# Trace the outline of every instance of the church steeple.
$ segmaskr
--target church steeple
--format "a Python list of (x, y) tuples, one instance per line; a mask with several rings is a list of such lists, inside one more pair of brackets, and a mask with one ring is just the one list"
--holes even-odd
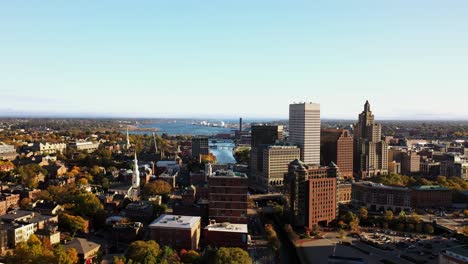
[(132, 187), (135, 188), (139, 188), (140, 186), (140, 175), (138, 165), (138, 163), (136, 151), (135, 152), (134, 161), (134, 165), (132, 179)]
[(130, 141), (128, 127), (127, 125), (126, 136), (126, 148), (127, 150), (130, 149)]

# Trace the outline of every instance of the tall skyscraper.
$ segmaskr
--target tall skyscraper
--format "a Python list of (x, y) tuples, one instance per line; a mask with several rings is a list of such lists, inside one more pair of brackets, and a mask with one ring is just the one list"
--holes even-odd
[[(279, 125), (257, 124), (251, 125), (251, 140), (250, 165), (251, 173), (249, 179), (250, 183), (250, 187), (257, 190), (266, 191), (268, 190), (269, 183), (268, 179), (269, 179), (268, 173), (269, 169), (265, 167), (265, 163), (269, 158), (264, 156), (268, 151), (269, 146), (273, 145), (284, 139), (283, 134), (283, 126)], [(290, 159), (284, 163), (285, 171), (286, 173), (288, 164), (297, 157)], [(282, 178), (281, 182), (273, 181), (279, 183), (278, 185), (282, 185)]]
[(283, 126), (279, 125), (256, 124), (255, 124), (251, 126), (251, 135), (252, 139), (251, 144), (252, 147), (259, 147), (263, 145), (272, 145), (276, 143), (276, 141), (280, 140), (280, 141), (284, 139), (283, 134)]
[(312, 165), (319, 165), (320, 163), (320, 105), (315, 103), (300, 103), (296, 104), (290, 104), (289, 113), (289, 141), (293, 144), (299, 146), (301, 150), (301, 159), (305, 164)]
[(381, 125), (376, 123), (374, 116), (371, 111), (369, 102), (366, 101), (363, 112), (359, 116), (358, 124), (355, 125), (354, 134), (354, 145), (355, 149), (354, 153), (355, 171), (358, 177), (362, 179), (375, 176), (388, 174), (388, 145), (381, 137)]
[(333, 162), (339, 167), (341, 173), (341, 177), (346, 178), (353, 178), (353, 139), (350, 134), (348, 130), (334, 129), (325, 129), (321, 131), (321, 149), (322, 165), (327, 165)]

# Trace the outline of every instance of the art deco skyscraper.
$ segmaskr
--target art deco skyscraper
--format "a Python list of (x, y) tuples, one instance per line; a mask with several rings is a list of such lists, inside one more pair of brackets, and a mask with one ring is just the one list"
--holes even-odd
[(289, 140), (291, 143), (300, 147), (301, 153), (301, 159), (305, 164), (312, 165), (320, 165), (320, 159), (320, 105), (315, 103), (301, 103), (297, 104), (290, 104), (289, 113)]
[(366, 101), (363, 112), (359, 116), (359, 120), (357, 125), (355, 125), (354, 136), (355, 150), (354, 154), (355, 168), (358, 178), (365, 179), (365, 178), (388, 174), (388, 166), (387, 162), (388, 156), (388, 147), (386, 142), (381, 139), (381, 125), (376, 123), (368, 101)]

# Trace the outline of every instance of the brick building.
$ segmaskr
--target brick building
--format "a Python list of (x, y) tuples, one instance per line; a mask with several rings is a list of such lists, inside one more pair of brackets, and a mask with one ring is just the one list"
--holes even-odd
[(353, 139), (350, 134), (348, 130), (326, 129), (321, 131), (321, 147), (322, 165), (327, 165), (333, 162), (340, 168), (341, 177), (346, 178), (353, 178)]
[(417, 208), (434, 207), (434, 208), (439, 207), (452, 207), (452, 191), (448, 188), (440, 186), (434, 186), (424, 185), (422, 186), (417, 186), (412, 188), (411, 193), (412, 202), (412, 206)]
[(226, 247), (238, 247), (246, 250), (248, 246), (248, 231), (247, 224), (216, 223), (213, 220), (210, 225), (206, 226), (204, 230), (205, 244), (215, 248)]
[(209, 218), (215, 220), (216, 222), (247, 223), (247, 203), (248, 183), (248, 179), (246, 174), (229, 171), (218, 171), (209, 176), (208, 180), (209, 186)]
[(403, 211), (407, 211), (411, 209), (411, 189), (404, 187), (389, 186), (377, 183), (366, 181), (362, 182), (356, 182), (352, 184), (352, 201), (355, 205), (367, 207), (370, 211), (381, 211), (390, 209), (395, 212)]
[(190, 250), (198, 250), (201, 231), (201, 217), (170, 215), (163, 214), (149, 225), (150, 233), (150, 239), (157, 241), (158, 244), (162, 246), (168, 246), (179, 250), (183, 249)]
[(332, 164), (328, 167), (309, 166), (298, 160), (296, 160), (290, 163), (288, 174), (284, 177), (289, 191), (291, 209), (291, 216), (295, 225), (311, 228), (316, 224), (327, 225), (337, 217), (337, 202), (338, 198), (337, 185), (337, 179), (339, 175), (339, 171), (335, 164)]

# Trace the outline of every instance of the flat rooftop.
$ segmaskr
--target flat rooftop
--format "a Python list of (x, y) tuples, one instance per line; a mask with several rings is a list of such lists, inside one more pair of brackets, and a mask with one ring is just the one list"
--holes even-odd
[(212, 224), (205, 227), (205, 230), (207, 230), (211, 232), (223, 232), (242, 233), (248, 233), (248, 231), (247, 224), (241, 224), (221, 223), (215, 223), (217, 224)]
[(450, 188), (443, 187), (438, 185), (424, 185), (420, 186), (417, 186), (413, 187), (413, 189), (421, 191), (429, 191), (433, 190), (442, 191), (450, 191)]
[(166, 228), (171, 229), (169, 228), (182, 229), (192, 229), (195, 225), (200, 223), (201, 221), (201, 217), (190, 216), (170, 215), (163, 214), (149, 225), (150, 228)]
[(406, 187), (395, 186), (385, 185), (381, 183), (377, 183), (369, 181), (365, 181), (361, 182), (355, 182), (352, 184), (366, 186), (374, 188), (385, 189), (394, 190), (405, 191), (409, 191), (410, 189)]
[(247, 175), (245, 173), (235, 172), (234, 172), (230, 170), (218, 170), (209, 177), (232, 177), (247, 178)]

